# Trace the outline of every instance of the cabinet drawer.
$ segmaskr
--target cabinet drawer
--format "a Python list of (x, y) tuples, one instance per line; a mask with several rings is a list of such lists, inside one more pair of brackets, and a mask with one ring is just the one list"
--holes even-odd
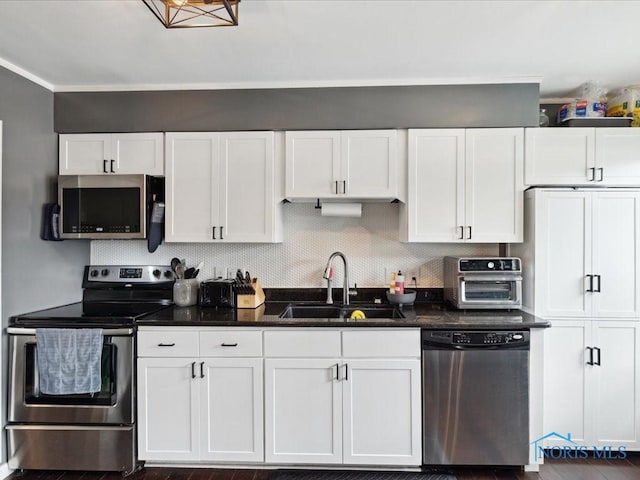
[(341, 346), (340, 331), (334, 330), (304, 330), (281, 331), (265, 331), (264, 336), (265, 357), (337, 357), (341, 356)]
[(198, 348), (198, 331), (176, 330), (167, 330), (165, 331), (143, 331), (139, 332), (137, 337), (138, 343), (138, 356), (143, 357), (191, 357), (199, 355)]
[(411, 329), (402, 331), (394, 330), (384, 330), (364, 331), (360, 330), (346, 331), (342, 331), (343, 353), (343, 357), (419, 357), (421, 353), (420, 329)]
[(262, 337), (260, 331), (243, 331), (239, 329), (216, 331), (201, 331), (199, 343), (200, 348), (199, 352), (201, 357), (212, 357), (253, 356), (257, 357), (262, 356)]

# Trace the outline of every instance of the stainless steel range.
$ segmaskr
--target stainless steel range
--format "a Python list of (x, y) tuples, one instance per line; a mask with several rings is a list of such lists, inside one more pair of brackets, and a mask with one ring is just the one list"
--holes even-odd
[[(130, 473), (136, 469), (135, 394), (135, 321), (142, 316), (166, 307), (172, 303), (173, 272), (169, 266), (86, 266), (84, 273), (82, 302), (12, 317), (7, 332), (9, 336), (9, 379), (8, 432), (9, 466), (14, 469), (79, 470), (118, 471)], [(72, 329), (81, 328), (100, 328), (103, 338), (100, 365), (101, 383), (97, 393), (52, 395), (41, 392), (36, 330), (52, 328)]]

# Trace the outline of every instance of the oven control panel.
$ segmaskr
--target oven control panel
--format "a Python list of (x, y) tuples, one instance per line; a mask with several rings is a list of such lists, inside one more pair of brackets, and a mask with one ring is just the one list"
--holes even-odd
[(111, 283), (124, 284), (144, 283), (146, 284), (153, 283), (174, 282), (175, 276), (170, 266), (144, 265), (146, 266), (110, 265), (91, 265), (85, 267), (84, 284), (99, 283)]

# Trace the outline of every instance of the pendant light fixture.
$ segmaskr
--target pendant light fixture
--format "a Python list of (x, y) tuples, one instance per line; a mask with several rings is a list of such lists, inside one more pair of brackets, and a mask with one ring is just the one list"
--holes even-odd
[(179, 28), (225, 26), (234, 26), (238, 25), (238, 5), (241, 0), (142, 0), (163, 25), (167, 28)]

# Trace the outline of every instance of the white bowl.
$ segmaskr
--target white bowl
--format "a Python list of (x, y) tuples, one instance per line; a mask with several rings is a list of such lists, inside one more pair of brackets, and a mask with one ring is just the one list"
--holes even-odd
[(389, 303), (402, 305), (405, 304), (409, 305), (413, 304), (416, 298), (417, 291), (411, 290), (405, 290), (403, 294), (393, 294), (388, 291), (386, 293), (387, 298)]

